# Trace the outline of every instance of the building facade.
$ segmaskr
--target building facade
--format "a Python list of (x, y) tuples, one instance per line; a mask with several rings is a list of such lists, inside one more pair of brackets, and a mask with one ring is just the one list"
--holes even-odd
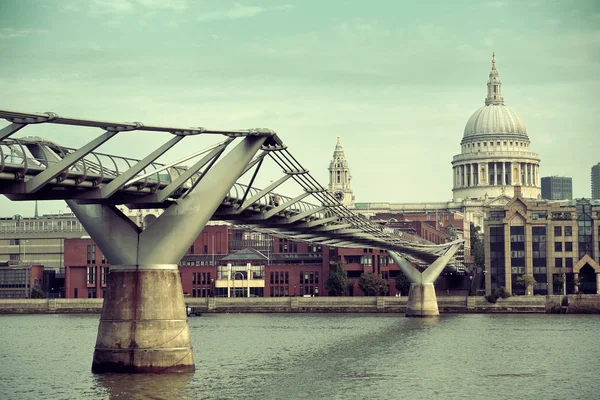
[[(517, 188), (515, 197), (505, 205), (490, 208), (484, 227), (485, 235), (486, 294), (490, 294), (500, 287), (504, 287), (509, 293), (534, 295), (581, 293), (599, 293), (600, 283), (600, 256), (599, 252), (600, 224), (600, 203), (586, 199), (581, 199), (563, 202), (555, 202), (527, 199), (520, 195)], [(536, 280), (532, 290), (527, 290), (517, 279), (524, 275), (532, 277)]]
[(38, 217), (24, 217), (17, 215), (6, 218), (0, 218), (0, 262), (17, 261), (23, 264), (34, 264), (43, 265), (46, 270), (54, 270), (60, 273), (63, 266), (64, 240), (68, 238), (80, 238), (88, 235), (73, 213), (43, 215)]
[(598, 163), (591, 168), (591, 198), (594, 199), (600, 199), (600, 163)]
[(44, 267), (39, 265), (28, 265), (12, 262), (2, 262), (0, 265), (0, 298), (31, 298), (33, 289), (41, 289), (43, 284), (43, 277)]
[(572, 177), (567, 177), (552, 176), (548, 177), (541, 177), (541, 193), (542, 199), (551, 200), (572, 200)]

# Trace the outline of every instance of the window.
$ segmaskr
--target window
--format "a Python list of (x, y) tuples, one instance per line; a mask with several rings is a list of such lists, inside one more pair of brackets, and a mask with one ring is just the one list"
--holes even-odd
[(109, 267), (102, 267), (102, 274), (101, 281), (102, 285), (106, 285), (107, 283), (107, 276), (109, 272)]
[(562, 242), (555, 242), (554, 245), (554, 251), (557, 252), (562, 252)]
[(88, 288), (88, 298), (96, 298), (97, 296), (96, 288)]
[(92, 285), (95, 284), (96, 272), (96, 267), (94, 266), (90, 266), (88, 267), (87, 268), (87, 283), (88, 285)]
[(555, 267), (558, 268), (562, 268), (563, 266), (563, 259), (561, 258), (555, 258)]
[(562, 227), (560, 226), (555, 226), (554, 229), (554, 233), (555, 237), (559, 237), (562, 236)]
[(572, 236), (572, 226), (565, 226), (564, 228), (564, 232), (565, 236)]
[(74, 298), (78, 298), (78, 288), (74, 288), (73, 293)]
[(573, 251), (572, 246), (572, 242), (565, 242), (565, 250), (566, 252), (570, 252)]
[(565, 258), (565, 267), (570, 268), (574, 267), (573, 266), (573, 258), (567, 257), (569, 258)]

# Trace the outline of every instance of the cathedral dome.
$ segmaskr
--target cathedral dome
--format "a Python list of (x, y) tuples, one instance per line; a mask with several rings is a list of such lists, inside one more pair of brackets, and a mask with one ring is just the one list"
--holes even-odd
[(527, 139), (527, 133), (525, 125), (511, 109), (501, 104), (490, 104), (480, 108), (471, 116), (466, 125), (464, 131), (464, 139), (474, 136), (485, 135), (517, 135), (524, 139)]

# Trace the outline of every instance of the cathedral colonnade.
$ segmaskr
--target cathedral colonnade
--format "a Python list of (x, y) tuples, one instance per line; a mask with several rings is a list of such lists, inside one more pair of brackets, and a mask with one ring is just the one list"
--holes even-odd
[(462, 188), (484, 186), (509, 186), (516, 185), (537, 187), (541, 187), (539, 173), (539, 165), (534, 162), (492, 161), (485, 161), (481, 162), (469, 162), (453, 166), (453, 172), (454, 179), (453, 188)]

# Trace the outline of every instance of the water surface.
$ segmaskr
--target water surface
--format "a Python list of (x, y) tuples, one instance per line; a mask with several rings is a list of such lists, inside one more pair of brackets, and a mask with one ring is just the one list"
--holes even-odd
[(550, 315), (447, 315), (434, 319), (411, 319), (395, 314), (207, 314), (189, 319), (196, 365), (196, 373), (183, 375), (128, 375), (116, 374), (94, 375), (90, 371), (99, 315), (22, 315), (0, 316), (0, 397), (4, 399), (176, 399), (220, 399), (243, 398), (270, 399), (505, 399), (596, 399), (600, 390), (598, 375), (600, 348), (600, 316)]

